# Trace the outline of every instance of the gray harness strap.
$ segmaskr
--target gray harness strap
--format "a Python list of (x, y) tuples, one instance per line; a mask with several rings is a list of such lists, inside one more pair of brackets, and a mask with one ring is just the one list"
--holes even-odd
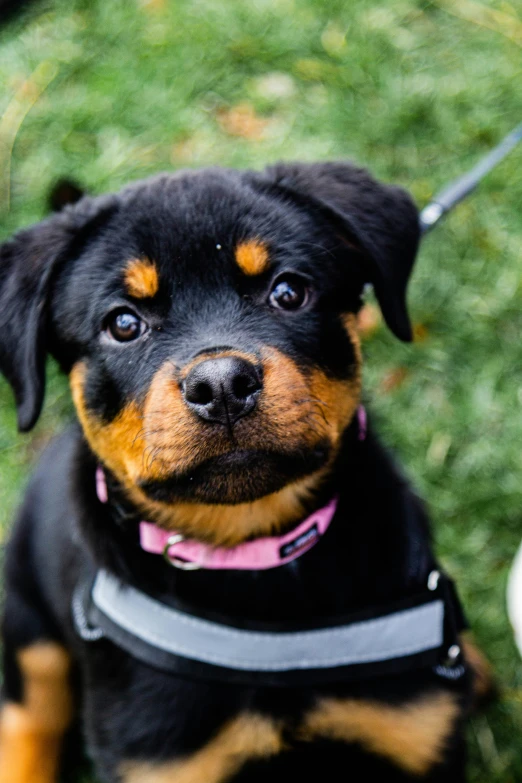
[(292, 630), (265, 630), (243, 628), (203, 618), (163, 603), (127, 584), (105, 570), (99, 570), (88, 588), (80, 586), (73, 602), (73, 612), (77, 630), (86, 641), (95, 641), (105, 636), (136, 657), (158, 668), (195, 677), (267, 684), (286, 685), (304, 681), (347, 679), (362, 671), (372, 676), (378, 673), (393, 673), (420, 665), (436, 665), (440, 660), (445, 638), (446, 600), (438, 588), (435, 592), (425, 591), (408, 605), (364, 617), (360, 617), (326, 627)]
[(295, 632), (261, 632), (239, 629), (192, 616), (160, 603), (132, 587), (121, 583), (118, 579), (105, 571), (99, 571), (92, 592), (93, 603), (108, 619), (141, 640), (166, 652), (213, 665), (248, 671), (282, 671), (326, 668), (369, 663), (410, 655), (441, 647), (443, 640), (444, 605), (440, 600), (378, 618), (338, 627)]

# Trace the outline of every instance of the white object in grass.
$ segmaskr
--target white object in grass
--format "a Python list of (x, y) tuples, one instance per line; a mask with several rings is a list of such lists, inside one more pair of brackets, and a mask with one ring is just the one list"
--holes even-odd
[(508, 581), (507, 590), (507, 605), (509, 618), (515, 634), (515, 641), (522, 656), (522, 543), (518, 550), (512, 565)]

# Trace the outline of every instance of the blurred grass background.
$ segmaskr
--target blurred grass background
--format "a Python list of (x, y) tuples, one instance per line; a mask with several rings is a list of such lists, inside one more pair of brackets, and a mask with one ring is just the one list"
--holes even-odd
[[(350, 158), (370, 167), (377, 176), (406, 186), (422, 206), (439, 187), (470, 166), (522, 118), (522, 3), (466, 0), (349, 0), (74, 0), (42, 0), (0, 29), (0, 238), (45, 215), (48, 189), (60, 175), (71, 175), (96, 194), (161, 170), (210, 165), (257, 167), (282, 158), (307, 160)], [(522, 781), (522, 665), (516, 653), (506, 615), (504, 593), (509, 566), (522, 535), (522, 151), (517, 149), (423, 244), (409, 292), (417, 339), (413, 346), (400, 345), (386, 332), (370, 308), (365, 341), (367, 395), (385, 441), (398, 453), (405, 469), (431, 509), (438, 552), (459, 586), (478, 641), (494, 663), (502, 691), (501, 700), (470, 725), (470, 781)], [(45, 414), (32, 434), (17, 437), (11, 392), (2, 380), (0, 387), (0, 528), (5, 538), (18, 500), (42, 445), (72, 413), (66, 383), (51, 365)]]

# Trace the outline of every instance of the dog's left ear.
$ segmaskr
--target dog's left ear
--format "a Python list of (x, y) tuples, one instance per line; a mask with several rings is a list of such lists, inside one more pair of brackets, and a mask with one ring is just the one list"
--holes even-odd
[(49, 309), (54, 277), (61, 265), (78, 253), (91, 232), (114, 209), (109, 196), (95, 199), (87, 198), (36, 225), (21, 231), (0, 246), (0, 370), (12, 386), (16, 400), (19, 431), (28, 431), (34, 426), (42, 408), (45, 385), (45, 363), (49, 340)]
[(418, 211), (410, 196), (401, 188), (385, 185), (372, 178), (366, 170), (343, 162), (330, 162), (314, 164), (278, 164), (265, 170), (269, 179), (287, 196), (326, 219), (345, 242), (347, 251), (355, 246), (362, 254), (364, 260), (361, 271), (363, 283), (371, 282), (386, 322), (396, 336), (405, 341), (412, 340), (412, 331), (406, 305), (406, 288), (415, 258), (420, 237)]

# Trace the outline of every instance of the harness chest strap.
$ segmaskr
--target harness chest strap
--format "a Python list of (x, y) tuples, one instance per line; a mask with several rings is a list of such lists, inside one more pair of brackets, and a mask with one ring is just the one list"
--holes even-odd
[[(79, 586), (73, 599), (73, 615), (78, 633), (87, 641), (95, 641), (105, 637), (137, 658), (159, 669), (198, 679), (228, 681), (254, 685), (287, 686), (320, 682), (360, 679), (381, 674), (392, 674), (420, 667), (440, 665), (450, 649), (455, 646), (463, 622), (455, 623), (456, 614), (448, 588), (449, 580), (441, 574), (436, 586), (404, 601), (396, 602), (384, 608), (333, 619), (323, 627), (302, 628), (233, 625), (229, 619), (219, 620), (204, 618), (189, 610), (168, 605), (123, 582), (105, 570), (100, 570), (90, 581)], [(456, 668), (452, 667), (451, 679), (455, 679)]]

